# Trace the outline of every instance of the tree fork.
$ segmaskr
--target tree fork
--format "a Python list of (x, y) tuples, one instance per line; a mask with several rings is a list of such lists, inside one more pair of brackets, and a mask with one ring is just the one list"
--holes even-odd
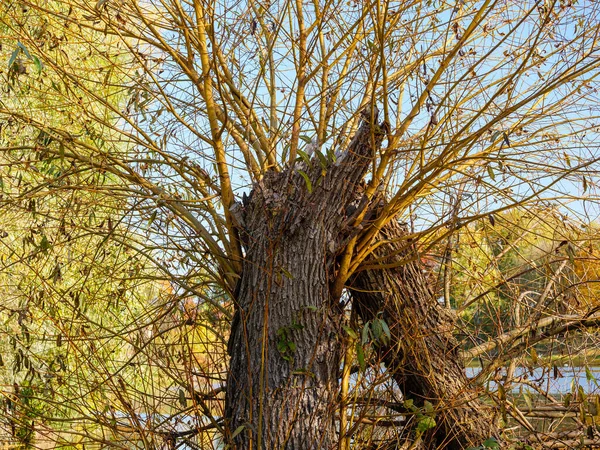
[(434, 404), (436, 426), (422, 437), (426, 442), (426, 448), (462, 449), (472, 446), (479, 446), (490, 437), (498, 437), (499, 431), (493, 412), (478, 400), (478, 394), (468, 383), (456, 339), (451, 335), (454, 329), (454, 318), (448, 310), (438, 303), (426, 276), (422, 271), (415, 245), (406, 240), (407, 231), (405, 226), (393, 220), (380, 231), (380, 238), (389, 242), (380, 246), (363, 262), (372, 266), (376, 259), (387, 267), (359, 270), (350, 281), (350, 288), (353, 301), (359, 315), (365, 323), (380, 315), (389, 326), (391, 335), (390, 344), (380, 349), (383, 361), (402, 391), (405, 399), (412, 399), (417, 406), (422, 406), (426, 400)]

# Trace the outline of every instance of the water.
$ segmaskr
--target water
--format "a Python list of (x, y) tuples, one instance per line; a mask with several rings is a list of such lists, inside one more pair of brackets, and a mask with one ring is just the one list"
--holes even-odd
[[(537, 368), (530, 371), (527, 367), (515, 367), (514, 378), (523, 378), (527, 383), (513, 383), (512, 392), (516, 392), (521, 388), (530, 392), (535, 392), (535, 390), (529, 383), (539, 387), (542, 391), (554, 395), (566, 394), (576, 391), (580, 385), (586, 393), (600, 393), (600, 367), (589, 367), (587, 372), (585, 366), (575, 367), (568, 366), (564, 367), (558, 367), (558, 377), (554, 377), (555, 373), (553, 368)], [(472, 378), (479, 374), (482, 368), (476, 367), (467, 367), (466, 372), (467, 378)], [(489, 381), (489, 388), (493, 390), (497, 388), (497, 383), (493, 381)], [(506, 375), (506, 369), (502, 369), (498, 375), (501, 377)]]

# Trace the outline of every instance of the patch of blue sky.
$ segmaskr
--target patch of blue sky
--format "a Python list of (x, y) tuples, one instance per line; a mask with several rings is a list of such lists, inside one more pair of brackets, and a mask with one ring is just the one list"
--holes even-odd
[[(467, 172), (457, 171), (438, 186), (430, 198), (418, 200), (413, 209), (423, 209), (419, 215), (434, 223), (444, 218), (445, 199), (466, 182), (465, 195), (479, 198), (464, 211), (471, 215), (485, 213), (532, 196), (539, 201), (560, 200), (574, 212), (589, 211), (597, 196), (594, 188), (597, 130), (592, 123), (598, 115), (596, 68), (540, 96), (547, 85), (557, 81), (568, 71), (583, 64), (580, 60), (584, 54), (592, 64), (597, 51), (593, 29), (598, 23), (598, 6), (593, 2), (580, 2), (569, 8), (558, 1), (551, 29), (543, 30), (544, 38), (536, 42), (536, 32), (545, 12), (543, 4), (532, 2), (501, 2), (482, 24), (482, 32), (466, 42), (436, 86), (430, 90), (430, 106), (419, 111), (400, 142), (402, 156), (397, 159), (394, 183), (402, 187), (409, 163), (423, 151), (425, 164), (439, 156), (456, 137), (464, 138), (487, 126), (490, 130), (455, 157), (465, 161), (486, 151), (490, 153)], [(310, 140), (315, 136), (319, 103), (337, 86), (341, 90), (327, 130), (328, 139), (318, 145), (325, 150), (339, 145), (336, 138), (359, 108), (376, 64), (371, 57), (383, 44), (390, 78), (386, 93), (379, 82), (376, 94), (378, 105), (388, 98), (389, 120), (394, 123), (404, 120), (444, 56), (454, 46), (483, 2), (418, 2), (402, 11), (404, 2), (389, 2), (387, 20), (397, 13), (402, 15), (397, 28), (384, 43), (376, 42), (374, 11), (365, 11), (364, 2), (305, 2), (305, 19), (309, 27), (320, 14), (326, 18), (308, 36), (309, 60), (303, 70), (314, 75), (307, 84), (305, 113), (302, 119), (302, 134)], [(289, 1), (249, 3), (228, 1), (214, 4), (217, 20), (213, 24), (215, 43), (219, 45), (239, 91), (248, 98), (281, 161), (288, 141), (298, 76), (297, 31), (294, 5)], [(209, 136), (203, 101), (195, 85), (167, 60), (160, 84), (173, 103), (178, 114), (205, 136)], [(167, 153), (190, 158), (210, 173), (215, 174), (213, 148), (166, 112), (159, 120)], [(227, 152), (237, 193), (250, 190), (250, 179), (235, 141), (224, 135)], [(581, 173), (564, 175), (570, 166), (587, 165), (587, 200), (581, 198)], [(184, 55), (187, 51), (180, 32), (165, 29), (166, 40)], [(322, 86), (321, 63), (328, 63), (328, 87)], [(434, 135), (427, 135), (434, 110), (439, 124)], [(342, 58), (354, 39), (358, 42), (349, 61)], [(506, 110), (522, 101), (520, 109), (505, 115)], [(535, 196), (536, 191), (554, 181), (554, 185)], [(415, 63), (414, 69), (405, 74), (402, 69)], [(324, 40), (320, 41), (317, 31), (323, 31)], [(181, 182), (173, 172), (173, 183)], [(275, 111), (275, 122), (271, 116), (271, 106)], [(563, 137), (553, 143), (553, 135)], [(274, 91), (274, 106), (269, 91)], [(501, 168), (494, 159), (503, 161)]]

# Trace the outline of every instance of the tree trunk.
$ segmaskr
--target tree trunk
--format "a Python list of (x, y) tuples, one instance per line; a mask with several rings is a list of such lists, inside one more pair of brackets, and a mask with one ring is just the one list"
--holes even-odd
[(480, 446), (486, 439), (498, 435), (498, 428), (492, 411), (478, 400), (477, 392), (468, 385), (457, 342), (451, 333), (455, 330), (453, 314), (437, 302), (427, 277), (422, 272), (415, 247), (403, 237), (407, 234), (405, 227), (396, 222), (392, 222), (381, 231), (379, 238), (389, 241), (381, 246), (364, 262), (365, 271), (360, 269), (351, 281), (351, 293), (359, 315), (365, 323), (379, 315), (386, 321), (392, 334), (389, 346), (380, 348), (382, 359), (402, 391), (405, 399), (412, 399), (415, 405), (422, 407), (426, 400), (434, 405), (436, 427), (423, 435), (427, 448), (463, 449), (472, 446)]
[(238, 449), (288, 449), (303, 450), (331, 448), (336, 441), (334, 421), (338, 389), (341, 345), (338, 336), (343, 313), (337, 298), (331, 298), (329, 287), (332, 278), (328, 270), (338, 248), (350, 230), (344, 230), (346, 206), (354, 200), (356, 188), (364, 176), (377, 149), (381, 144), (383, 133), (374, 120), (364, 120), (345, 153), (335, 162), (314, 157), (310, 164), (303, 162), (281, 173), (270, 172), (255, 186), (239, 217), (240, 231), (246, 250), (241, 278), (238, 285), (236, 302), (237, 309), (229, 341), (230, 365), (226, 391), (226, 413), (228, 428), (235, 437), (230, 439), (232, 446)]

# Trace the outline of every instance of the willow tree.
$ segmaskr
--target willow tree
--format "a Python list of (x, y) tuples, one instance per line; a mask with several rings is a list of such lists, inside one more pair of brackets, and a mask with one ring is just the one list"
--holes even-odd
[[(195, 296), (199, 305), (230, 321), (227, 373), (190, 370), (189, 378), (213, 380), (210, 393), (190, 381), (183, 383), (183, 405), (189, 397), (197, 410), (231, 447), (309, 449), (357, 446), (362, 418), (356, 412), (379, 406), (411, 418), (367, 445), (462, 448), (503, 440), (494, 412), (479, 400), (480, 390), (465, 378), (451, 311), (441, 305), (421, 264), (425, 253), (447, 241), (445, 268), (449, 275), (453, 235), (472, 222), (487, 220), (494, 224), (496, 214), (517, 206), (579, 198), (578, 189), (588, 192), (583, 206), (593, 202), (598, 158), (592, 143), (596, 137), (599, 13), (594, 3), (483, 1), (479, 2), (367, 1), (205, 2), (201, 0), (164, 0), (160, 2), (67, 0), (54, 2), (14, 1), (4, 7), (3, 25), (13, 38), (3, 48), (10, 62), (4, 80), (7, 94), (27, 96), (36, 89), (65, 121), (45, 122), (43, 106), (24, 108), (1, 100), (0, 113), (7, 124), (22, 124), (36, 131), (24, 148), (4, 147), (14, 169), (36, 170), (13, 155), (25, 148), (42, 160), (66, 162), (65, 172), (108, 176), (119, 182), (104, 190), (127, 204), (128, 227), (147, 231), (147, 248), (138, 248), (184, 296)], [(354, 386), (372, 379), (385, 369), (394, 381), (388, 389), (402, 392), (397, 402), (349, 394)], [(2, 200), (13, 204), (50, 189), (93, 189), (85, 185), (70, 185), (63, 174), (49, 174), (37, 187)], [(63, 23), (64, 30), (44, 28), (44, 17)], [(87, 55), (70, 55), (74, 41), (90, 50)], [(105, 95), (108, 89), (121, 90), (127, 102)], [(42, 21), (31, 27), (32, 16)]]

